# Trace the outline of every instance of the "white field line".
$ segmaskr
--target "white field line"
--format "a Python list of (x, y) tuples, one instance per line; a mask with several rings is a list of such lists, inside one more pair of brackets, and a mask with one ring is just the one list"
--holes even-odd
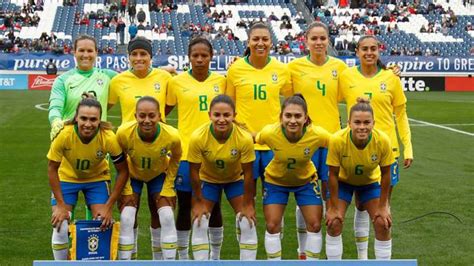
[[(474, 136), (474, 133), (472, 133), (456, 129), (447, 126), (431, 123), (424, 121), (418, 120), (411, 118), (409, 118), (410, 121), (415, 122), (421, 124), (425, 124), (423, 125), (435, 127), (447, 130), (458, 133), (470, 136)], [(413, 126), (412, 124), (411, 126)]]
[[(35, 105), (35, 108), (43, 111), (48, 111), (47, 105), (48, 107), (49, 103), (41, 103), (43, 104), (39, 104)], [(108, 118), (120, 118), (122, 117), (118, 116), (109, 115)], [(177, 119), (173, 118), (168, 118), (165, 120), (170, 121), (177, 121)]]
[[(474, 126), (474, 123), (469, 123), (465, 124), (439, 124), (437, 125), (444, 126)], [(410, 127), (427, 127), (432, 125), (424, 124), (410, 124)]]

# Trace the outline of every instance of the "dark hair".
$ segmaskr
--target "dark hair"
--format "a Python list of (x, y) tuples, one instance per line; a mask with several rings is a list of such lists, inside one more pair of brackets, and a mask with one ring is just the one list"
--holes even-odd
[(231, 97), (230, 97), (227, 95), (223, 94), (219, 94), (211, 101), (209, 110), (211, 110), (213, 106), (219, 103), (225, 103), (229, 105), (232, 109), (235, 114), (236, 109), (235, 104)]
[[(248, 31), (247, 34), (248, 35), (248, 39), (250, 39), (250, 37), (253, 31), (257, 29), (266, 29), (270, 34), (271, 36), (271, 31), (269, 26), (266, 23), (262, 22), (254, 22)], [(250, 49), (248, 46), (245, 51), (243, 56), (249, 56), (250, 54)]]
[(151, 56), (149, 57), (153, 57), (153, 50), (152, 43), (150, 40), (143, 36), (136, 36), (136, 37), (129, 41), (127, 49), (129, 55), (136, 49), (142, 49), (146, 51)]
[(283, 115), (283, 111), (284, 113), (285, 108), (291, 104), (297, 105), (301, 106), (305, 115), (306, 117), (307, 115), (307, 121), (305, 124), (305, 126), (309, 125), (311, 122), (311, 120), (308, 115), (308, 109), (307, 104), (304, 98), (301, 93), (297, 93), (292, 96), (287, 98), (286, 98), (281, 107), (280, 119)]
[[(377, 43), (378, 47), (379, 47), (381, 43), (380, 42), (377, 37), (376, 37), (373, 35), (365, 35), (361, 37), (360, 37), (356, 45), (356, 50), (358, 50), (361, 42), (364, 40), (369, 39), (374, 39)], [(377, 61), (377, 66), (384, 70), (387, 69), (386, 65), (381, 62), (380, 57)]]
[(98, 51), (97, 42), (95, 38), (89, 35), (83, 34), (85, 35), (80, 35), (74, 40), (73, 47), (73, 51), (76, 51), (77, 47), (77, 43), (82, 40), (89, 40), (93, 42), (94, 44), (95, 51)]
[[(78, 114), (80, 107), (84, 106), (89, 107), (95, 107), (99, 109), (99, 119), (101, 118), (102, 114), (102, 107), (99, 101), (97, 101), (94, 95), (90, 93), (85, 92), (81, 95), (82, 99), (79, 103), (76, 109), (74, 117), (63, 124), (68, 125), (78, 124), (77, 123)], [(99, 128), (108, 129), (112, 130), (112, 124), (108, 122), (104, 121), (101, 121), (99, 127)]]
[(141, 97), (137, 102), (136, 105), (136, 109), (138, 109), (138, 106), (143, 102), (148, 102), (152, 103), (156, 105), (158, 111), (160, 109), (160, 105), (158, 101), (154, 98), (150, 96), (145, 96)]
[(371, 114), (373, 118), (374, 116), (374, 114), (372, 106), (370, 104), (370, 100), (366, 99), (367, 98), (358, 97), (357, 99), (357, 103), (351, 107), (349, 115), (349, 120), (351, 119), (353, 112), (359, 111), (372, 113)]
[(195, 37), (197, 38), (193, 38), (189, 43), (188, 48), (188, 55), (190, 58), (191, 54), (191, 50), (193, 46), (198, 44), (202, 44), (206, 45), (209, 49), (211, 57), (213, 56), (213, 49), (212, 45), (208, 39), (203, 37)]
[(323, 23), (318, 21), (314, 21), (309, 25), (304, 34), (305, 36), (306, 37), (307, 37), (310, 31), (314, 28), (320, 27), (324, 29), (327, 34), (327, 35), (329, 39), (329, 29), (327, 25)]

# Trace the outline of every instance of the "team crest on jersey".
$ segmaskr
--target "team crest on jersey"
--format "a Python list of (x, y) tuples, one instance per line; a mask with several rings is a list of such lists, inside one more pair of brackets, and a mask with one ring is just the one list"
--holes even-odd
[(372, 162), (378, 161), (377, 160), (378, 158), (376, 154), (373, 154), (371, 157)]
[(98, 85), (101, 86), (104, 84), (103, 80), (102, 79), (98, 79), (97, 82)]
[(104, 152), (102, 150), (98, 150), (96, 153), (96, 155), (97, 159), (101, 159), (104, 158)]
[(383, 93), (384, 92), (387, 90), (387, 86), (386, 83), (382, 82), (380, 85), (380, 89)]
[(332, 70), (332, 73), (331, 71), (333, 79), (337, 79), (338, 78), (338, 74), (337, 70)]
[(307, 146), (304, 150), (304, 155), (307, 156), (310, 154), (310, 148), (308, 147)]
[(176, 179), (175, 181), (176, 185), (180, 186), (178, 185), (182, 185), (183, 181), (183, 177), (180, 175), (179, 174), (176, 178)]
[(93, 252), (97, 250), (99, 246), (99, 237), (97, 235), (93, 234), (88, 237), (88, 247), (89, 251)]
[(158, 92), (160, 91), (160, 84), (159, 83), (155, 83), (154, 86), (155, 91)]
[(219, 86), (218, 85), (214, 85), (213, 90), (214, 88), (214, 92), (219, 93)]
[(237, 149), (233, 148), (235, 149), (231, 149), (230, 153), (232, 157), (233, 157), (237, 156), (238, 152)]
[(166, 148), (162, 148), (160, 151), (160, 155), (162, 156), (166, 156), (167, 154), (167, 149)]
[(278, 77), (277, 73), (273, 73), (272, 76), (272, 80), (274, 83), (278, 82)]

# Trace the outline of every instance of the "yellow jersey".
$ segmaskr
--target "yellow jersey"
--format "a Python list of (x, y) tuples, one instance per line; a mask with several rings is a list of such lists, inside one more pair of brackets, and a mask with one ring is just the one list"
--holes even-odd
[(243, 179), (242, 174), (242, 169), (241, 164), (255, 161), (255, 154), (252, 136), (247, 132), (236, 125), (234, 125), (231, 133), (227, 140), (222, 144), (217, 141), (214, 135), (214, 130), (211, 123), (206, 123), (194, 131), (191, 137), (189, 146), (188, 161), (191, 163), (201, 163), (200, 174), (200, 179), (207, 182), (221, 184), (234, 182)]
[(285, 134), (285, 130), (280, 123), (265, 126), (262, 131), (257, 134), (256, 138), (256, 142), (263, 145), (268, 145), (275, 155), (265, 170), (265, 182), (281, 186), (291, 187), (304, 185), (311, 181), (313, 177), (317, 176), (316, 169), (311, 159), (315, 151), (321, 147), (327, 147), (331, 134), (321, 127), (312, 125), (307, 126), (302, 137), (298, 142), (294, 143), (289, 142)]
[(376, 182), (380, 182), (381, 178), (381, 174), (380, 167), (390, 166), (395, 160), (391, 151), (390, 140), (388, 136), (383, 132), (374, 128), (365, 149), (358, 149), (352, 141), (352, 130), (348, 127), (337, 132), (331, 137), (328, 148), (327, 165), (337, 167), (339, 167), (339, 180), (354, 186), (358, 186), (367, 185)]
[(128, 122), (120, 126), (117, 132), (117, 138), (120, 145), (127, 154), (127, 158), (130, 177), (142, 181), (147, 182), (163, 173), (166, 173), (166, 178), (162, 190), (161, 195), (175, 195), (174, 188), (174, 181), (176, 177), (178, 165), (171, 165), (168, 154), (180, 147), (180, 141), (178, 131), (171, 126), (160, 122), (157, 125), (157, 132), (156, 137), (153, 142), (149, 143), (142, 140), (139, 135), (139, 131), (137, 122)]
[[(394, 108), (401, 106), (406, 104), (407, 100), (403, 92), (403, 89), (399, 77), (394, 74), (391, 70), (386, 70), (380, 69), (376, 75), (370, 78), (364, 77), (360, 72), (359, 67), (351, 67), (342, 73), (339, 84), (339, 88), (342, 98), (344, 98), (347, 104), (347, 110), (348, 118), (351, 107), (357, 103), (357, 97), (364, 97), (369, 99), (374, 112), (375, 128), (381, 130), (389, 136), (395, 158), (398, 158), (400, 154), (396, 128), (394, 117)], [(412, 152), (411, 137), (404, 137), (411, 135), (409, 126), (399, 127), (399, 133), (401, 137), (408, 140), (404, 145), (406, 158), (412, 158)], [(408, 121), (405, 122), (408, 126)]]
[[(236, 120), (253, 133), (259, 132), (265, 126), (279, 121), (280, 109), (280, 95), (287, 97), (291, 96), (293, 93), (290, 74), (286, 65), (274, 58), (269, 58), (266, 66), (262, 69), (255, 69), (249, 62), (247, 57), (238, 60), (232, 64), (227, 73), (227, 83), (226, 94), (233, 98), (236, 104)], [(269, 148), (264, 145), (256, 144), (255, 150), (268, 150)]]
[(93, 182), (110, 180), (110, 173), (108, 161), (106, 156), (108, 153), (112, 157), (116, 157), (122, 155), (122, 150), (113, 131), (100, 129), (98, 131), (92, 140), (86, 144), (82, 142), (78, 134), (78, 130), (76, 125), (66, 125), (62, 131), (58, 135), (51, 144), (47, 157), (50, 161), (60, 162), (58, 173), (60, 181), (76, 183)]
[(314, 124), (322, 127), (331, 133), (333, 133), (341, 129), (340, 120), (340, 116), (338, 106), (338, 81), (340, 74), (348, 67), (342, 60), (328, 56), (324, 65), (318, 66), (311, 62), (309, 56), (305, 56), (294, 60), (287, 64), (291, 75), (294, 93), (301, 93), (307, 102), (308, 108), (308, 114)]
[(155, 98), (160, 104), (160, 110), (162, 121), (165, 121), (165, 105), (168, 81), (171, 79), (171, 74), (161, 69), (152, 69), (146, 77), (141, 79), (136, 76), (129, 70), (119, 74), (111, 80), (108, 104), (113, 105), (120, 101), (120, 103), (122, 118), (122, 123), (135, 121), (136, 103), (138, 99), (144, 96), (150, 96)]
[(182, 143), (182, 155), (181, 159), (185, 161), (187, 160), (187, 156), (190, 136), (198, 127), (209, 122), (209, 115), (208, 115), (210, 103), (214, 97), (225, 92), (226, 85), (226, 81), (225, 77), (214, 72), (210, 72), (206, 80), (202, 82), (198, 81), (192, 76), (191, 72), (184, 72), (172, 78), (169, 82), (167, 96), (166, 105), (171, 106), (178, 105), (178, 128)]

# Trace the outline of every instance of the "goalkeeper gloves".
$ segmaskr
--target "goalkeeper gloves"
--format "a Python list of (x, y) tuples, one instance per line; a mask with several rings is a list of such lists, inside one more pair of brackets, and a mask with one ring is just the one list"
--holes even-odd
[(59, 119), (55, 119), (52, 123), (52, 126), (50, 134), (50, 138), (52, 142), (55, 138), (64, 127), (64, 122), (63, 120), (58, 118)]

